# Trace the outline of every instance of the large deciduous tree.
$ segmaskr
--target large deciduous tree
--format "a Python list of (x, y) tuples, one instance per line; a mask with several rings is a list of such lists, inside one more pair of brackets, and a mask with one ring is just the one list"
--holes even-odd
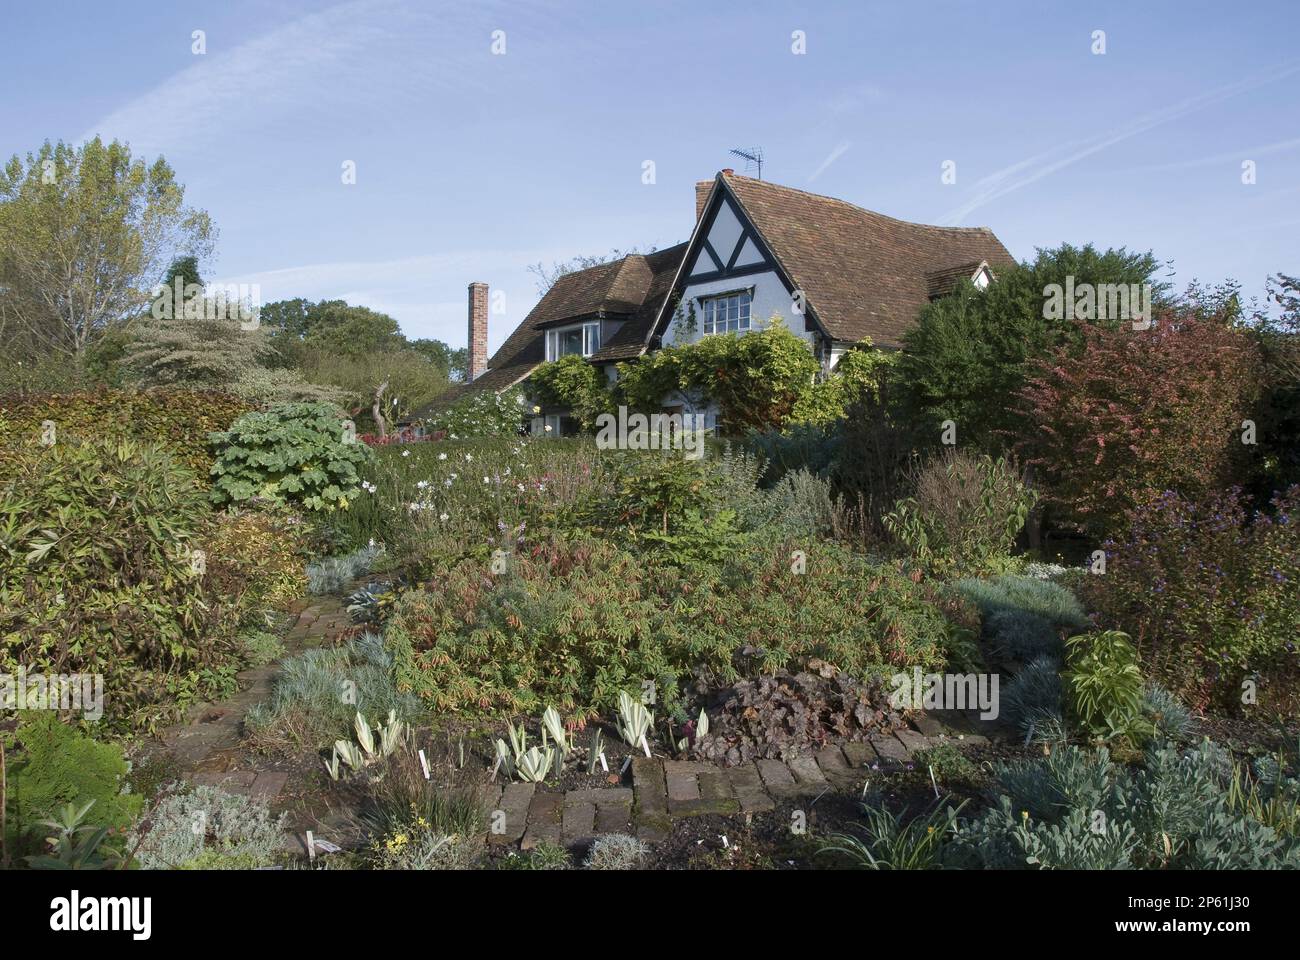
[(177, 253), (201, 258), (211, 251), (214, 231), (207, 213), (184, 205), (184, 189), (161, 157), (151, 164), (132, 156), (127, 145), (93, 139), (80, 146), (47, 143), (24, 159), (14, 155), (0, 173), (0, 325), (12, 349), (33, 357), (60, 355), (80, 359), (112, 325), (143, 312), (153, 286)]

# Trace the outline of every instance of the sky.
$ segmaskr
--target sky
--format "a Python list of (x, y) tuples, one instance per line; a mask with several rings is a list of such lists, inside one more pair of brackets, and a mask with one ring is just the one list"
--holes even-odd
[[(1018, 260), (1063, 242), (1154, 251), (1176, 286), (1236, 278), (1249, 295), (1261, 295), (1267, 274), (1300, 272), (1300, 8), (1294, 0), (1258, 2), (767, 2), (757, 0), (497, 2), (432, 0), (83, 2), (0, 0), (0, 48), (7, 88), (0, 100), (0, 157), (34, 151), (45, 140), (121, 139), (140, 157), (165, 156), (186, 188), (186, 202), (209, 212), (221, 233), (205, 279), (259, 285), (262, 300), (339, 298), (392, 314), (408, 336), (466, 342), (466, 287), (484, 280), (499, 294), (488, 334), (496, 348), (539, 298), (530, 264), (631, 248), (662, 248), (690, 238), (695, 183), (726, 167), (755, 175), (730, 149), (762, 147), (764, 178), (916, 222), (990, 227)], [(1254, 183), (1243, 183), (1244, 162), (1253, 163)]]

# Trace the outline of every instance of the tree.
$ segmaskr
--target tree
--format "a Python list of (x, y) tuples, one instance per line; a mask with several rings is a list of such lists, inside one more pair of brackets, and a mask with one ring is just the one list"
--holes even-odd
[(1016, 450), (1039, 468), (1048, 501), (1061, 509), (1066, 519), (1098, 535), (1120, 531), (1126, 515), (1169, 489), (1193, 500), (1240, 479), (1236, 471), (1252, 448), (1243, 442), (1243, 426), (1258, 394), (1259, 351), (1250, 336), (1223, 316), (1202, 318), (1187, 310), (1157, 315), (1150, 330), (1081, 324), (1081, 349), (1065, 345), (1031, 364), (1026, 384), (1020, 389), (1018, 410), (1025, 426)]
[[(1067, 244), (1051, 250), (1039, 250), (1034, 262), (1001, 269), (995, 281), (983, 290), (963, 282), (950, 294), (924, 307), (917, 324), (905, 336), (899, 371), (904, 390), (902, 400), (922, 430), (937, 436), (942, 422), (951, 419), (957, 426), (959, 439), (996, 452), (1007, 446), (1016, 422), (1012, 410), (1015, 394), (1024, 384), (1028, 364), (1067, 342), (1075, 342), (1083, 329), (1064, 318), (1050, 319), (1046, 292), (1053, 285), (1081, 287), (1085, 284), (1151, 284), (1153, 304), (1159, 307), (1167, 286), (1152, 279), (1159, 264), (1151, 254), (1111, 249), (1101, 253), (1090, 245), (1078, 249)], [(1118, 326), (1113, 317), (1101, 325)]]
[(33, 356), (54, 353), (80, 358), (112, 324), (138, 314), (150, 300), (150, 283), (178, 251), (200, 258), (211, 250), (214, 232), (207, 213), (184, 206), (184, 190), (163, 158), (151, 164), (132, 158), (128, 147), (115, 141), (106, 146), (97, 136), (79, 148), (47, 142), (24, 161), (15, 154), (0, 173), (0, 326), (12, 346)]

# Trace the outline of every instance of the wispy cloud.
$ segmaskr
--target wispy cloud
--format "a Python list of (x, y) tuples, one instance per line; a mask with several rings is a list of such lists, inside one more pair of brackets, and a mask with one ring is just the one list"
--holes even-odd
[(851, 145), (849, 141), (844, 141), (835, 147), (809, 177), (808, 182), (813, 182), (827, 169), (841, 157), (849, 149)]
[[(429, 39), (437, 30), (458, 28), (465, 10), (449, 4), (440, 9), (385, 0), (350, 0), (294, 20), (232, 47), (223, 46), (220, 36), (207, 37), (207, 54), (194, 56), (194, 64), (164, 79), (161, 83), (100, 119), (80, 139), (101, 135), (129, 140), (136, 152), (177, 154), (247, 140), (271, 123), (292, 116), (299, 125), (307, 113), (327, 117), (354, 106), (371, 114), (394, 106), (395, 98), (425, 97), (441, 88), (473, 89), (475, 74), (465, 61), (479, 50), (440, 47), (436, 56), (429, 55)], [(402, 83), (394, 86), (392, 66), (400, 62)]]
[(1230, 153), (1224, 153), (1181, 161), (1136, 167), (1134, 171), (1163, 172), (1231, 164), (1239, 165), (1241, 161), (1300, 149), (1300, 138), (1293, 138), (1275, 143), (1244, 148)]
[(1300, 63), (1292, 63), (1178, 102), (1166, 107), (1142, 115), (1127, 123), (1096, 137), (1073, 141), (1047, 150), (1008, 166), (978, 181), (971, 197), (939, 219), (940, 224), (958, 225), (973, 211), (1117, 144), (1204, 108), (1285, 78), (1300, 71)]

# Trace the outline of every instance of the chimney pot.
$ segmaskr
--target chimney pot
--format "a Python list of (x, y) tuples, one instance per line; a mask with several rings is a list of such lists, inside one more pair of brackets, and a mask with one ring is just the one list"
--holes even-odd
[(730, 168), (725, 168), (721, 170), (722, 174), (727, 176), (734, 175), (734, 169)]
[(468, 286), (468, 348), (467, 381), (473, 381), (483, 374), (487, 368), (488, 295), (489, 287), (485, 282), (473, 282)]

